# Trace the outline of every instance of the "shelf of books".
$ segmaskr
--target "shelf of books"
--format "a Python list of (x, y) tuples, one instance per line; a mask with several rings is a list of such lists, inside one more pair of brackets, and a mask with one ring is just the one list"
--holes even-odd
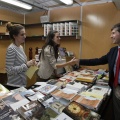
[(59, 22), (47, 23), (44, 24), (44, 36), (48, 36), (47, 35), (50, 30), (55, 30), (59, 32), (60, 34), (60, 36), (75, 36), (77, 40), (78, 39), (80, 38), (79, 34), (80, 30), (79, 32), (80, 29), (79, 28), (81, 23), (79, 22), (81, 21), (76, 20), (72, 20), (70, 21), (63, 21)]
[[(99, 112), (100, 108), (104, 109), (102, 105), (110, 95), (111, 91), (111, 89), (108, 84), (108, 75), (109, 73), (104, 70), (97, 70), (79, 69), (80, 70), (70, 72), (58, 79), (51, 79), (46, 82), (37, 82), (32, 86), (28, 89), (21, 87), (13, 90), (9, 90), (2, 85), (0, 85), (0, 100), (1, 98), (0, 105), (0, 118), (1, 120), (5, 120), (9, 119), (11, 120), (10, 117), (15, 117), (15, 119), (13, 120), (17, 120), (18, 117), (19, 119), (20, 120), (37, 120), (35, 119), (44, 120), (65, 120), (96, 120), (100, 120), (101, 118), (101, 112)], [(11, 112), (7, 111), (11, 109)]]

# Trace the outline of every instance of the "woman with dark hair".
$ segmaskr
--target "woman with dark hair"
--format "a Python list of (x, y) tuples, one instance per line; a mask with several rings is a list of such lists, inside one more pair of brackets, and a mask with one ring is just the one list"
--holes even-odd
[(27, 61), (27, 58), (25, 54), (22, 46), (20, 45), (25, 42), (26, 35), (25, 34), (25, 29), (22, 25), (18, 24), (11, 24), (9, 21), (6, 26), (6, 27), (9, 32), (10, 38), (12, 39), (13, 43), (10, 44), (7, 49), (6, 56), (6, 70), (8, 79), (7, 84), (8, 87), (9, 85), (12, 90), (12, 86), (14, 88), (24, 86), (25, 88), (27, 84), (26, 75), (25, 73), (29, 67), (35, 64), (35, 60), (33, 60)]
[(42, 50), (40, 56), (40, 65), (37, 75), (38, 73), (39, 79), (38, 81), (45, 81), (49, 79), (53, 76), (57, 76), (55, 71), (56, 71), (57, 68), (61, 68), (68, 65), (72, 65), (77, 64), (78, 60), (74, 58), (72, 60), (65, 63), (59, 64), (57, 63), (58, 53), (58, 49), (60, 45), (60, 37), (58, 31), (50, 31), (48, 34), (47, 38), (46, 39), (45, 45), (42, 48)]

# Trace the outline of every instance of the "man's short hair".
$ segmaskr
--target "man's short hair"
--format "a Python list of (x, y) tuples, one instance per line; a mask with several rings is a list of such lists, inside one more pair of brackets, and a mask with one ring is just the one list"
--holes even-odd
[(114, 25), (111, 29), (111, 31), (116, 28), (117, 28), (117, 31), (120, 32), (120, 23), (118, 23)]

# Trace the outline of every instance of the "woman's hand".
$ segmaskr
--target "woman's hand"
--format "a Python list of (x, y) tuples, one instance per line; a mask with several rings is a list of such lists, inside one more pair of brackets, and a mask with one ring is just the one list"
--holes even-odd
[(33, 59), (29, 61), (27, 63), (28, 68), (29, 67), (35, 65), (35, 59)]
[(79, 59), (76, 59), (75, 57), (70, 61), (70, 65), (75, 65), (75, 64), (79, 66)]

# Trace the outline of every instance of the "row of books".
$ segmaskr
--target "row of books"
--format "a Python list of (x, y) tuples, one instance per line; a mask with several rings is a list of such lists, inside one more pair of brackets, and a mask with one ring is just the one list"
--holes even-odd
[(50, 30), (55, 30), (59, 32), (60, 34), (60, 36), (73, 36), (78, 35), (78, 24), (75, 22), (67, 22), (63, 23), (59, 23), (49, 24), (44, 24), (44, 36), (48, 36), (47, 35)]

